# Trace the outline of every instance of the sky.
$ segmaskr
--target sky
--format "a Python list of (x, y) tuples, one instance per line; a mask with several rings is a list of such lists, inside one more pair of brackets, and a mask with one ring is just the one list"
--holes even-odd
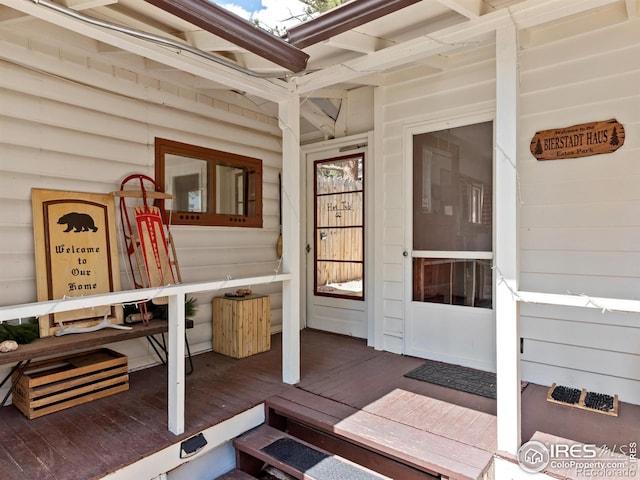
[(297, 0), (216, 0), (217, 4), (248, 20), (253, 20), (257, 17), (261, 23), (273, 29), (277, 26), (281, 28), (285, 28), (299, 23), (299, 20), (290, 18), (296, 15), (300, 15), (304, 11), (305, 5)]

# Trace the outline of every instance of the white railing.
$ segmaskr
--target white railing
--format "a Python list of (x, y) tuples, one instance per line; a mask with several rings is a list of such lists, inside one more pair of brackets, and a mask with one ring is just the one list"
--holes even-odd
[(268, 284), (276, 282), (290, 282), (293, 275), (286, 273), (265, 276), (181, 284), (162, 287), (122, 291), (81, 297), (68, 297), (63, 299), (0, 307), (0, 323), (8, 320), (40, 316), (55, 313), (107, 305), (119, 305), (149, 300), (158, 297), (168, 297), (168, 333), (169, 337), (168, 362), (168, 427), (171, 432), (178, 435), (184, 432), (184, 402), (185, 398), (184, 343), (185, 327), (184, 304), (186, 295), (190, 293), (213, 291), (250, 285)]
[(598, 309), (604, 311), (613, 311), (633, 313), (640, 313), (640, 300), (620, 299), (601, 297), (593, 297), (583, 294), (555, 294), (538, 292), (518, 291), (515, 294), (517, 300), (524, 303), (529, 303), (590, 308)]

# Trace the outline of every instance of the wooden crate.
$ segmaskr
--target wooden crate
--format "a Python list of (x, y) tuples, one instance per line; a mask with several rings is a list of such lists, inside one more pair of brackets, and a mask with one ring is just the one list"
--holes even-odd
[(251, 295), (243, 297), (214, 297), (213, 302), (213, 351), (236, 358), (242, 358), (269, 350), (271, 345), (270, 328), (270, 296)]
[(128, 363), (127, 356), (105, 348), (31, 363), (19, 380), (15, 372), (12, 379), (16, 385), (13, 394), (13, 404), (26, 416), (31, 419), (117, 393), (128, 390), (129, 386)]

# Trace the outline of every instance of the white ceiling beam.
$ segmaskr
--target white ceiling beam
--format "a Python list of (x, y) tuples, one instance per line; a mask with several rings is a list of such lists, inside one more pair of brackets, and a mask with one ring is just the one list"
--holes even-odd
[(331, 98), (344, 100), (347, 96), (347, 92), (345, 89), (335, 88), (327, 88), (319, 89), (312, 92), (312, 94), (306, 96), (320, 98)]
[(479, 17), (482, 13), (483, 0), (438, 0), (441, 4), (470, 19)]
[(334, 120), (326, 114), (310, 100), (302, 100), (300, 107), (300, 115), (312, 124), (317, 129), (321, 131), (325, 136), (325, 138), (335, 138), (335, 120)]
[(115, 24), (142, 31), (178, 42), (184, 43), (185, 39), (179, 30), (175, 31), (167, 31), (166, 25), (156, 21), (144, 19), (144, 15), (134, 15), (132, 11), (110, 8), (106, 8), (99, 11), (100, 16), (99, 19)]
[(434, 55), (419, 61), (421, 65), (427, 66), (431, 68), (439, 71), (443, 71), (448, 66), (449, 60), (447, 56), (443, 55)]
[(94, 39), (176, 68), (200, 77), (215, 81), (234, 89), (241, 90), (275, 102), (287, 98), (288, 90), (284, 82), (274, 79), (268, 80), (254, 76), (250, 76), (245, 73), (177, 48), (160, 45), (125, 34), (88, 23), (42, 5), (23, 0), (0, 0), (0, 3), (32, 16)]
[(616, 2), (619, 0), (528, 0), (508, 8), (497, 10), (482, 16), (387, 48), (308, 75), (297, 80), (298, 92), (302, 94), (338, 83), (353, 80), (375, 72), (381, 72), (464, 46), (473, 41), (479, 41), (492, 36), (497, 28), (514, 23), (518, 29), (529, 28)]
[(638, 4), (637, 0), (625, 0), (625, 3), (628, 17), (630, 18), (634, 18), (638, 16)]
[(377, 51), (392, 45), (392, 43), (383, 39), (369, 35), (364, 34), (354, 31), (348, 31), (329, 39), (322, 43), (328, 46), (340, 48), (344, 50), (352, 51), (362, 53), (369, 53)]
[(21, 22), (30, 19), (30, 17), (22, 12), (20, 12), (10, 8), (0, 6), (0, 24), (8, 24)]
[(228, 41), (203, 30), (196, 30), (182, 33), (187, 41), (196, 48), (206, 51), (213, 52), (219, 51), (236, 52), (246, 52), (246, 50)]
[(102, 7), (118, 3), (118, 0), (67, 0), (62, 3), (68, 8), (79, 11), (93, 8)]

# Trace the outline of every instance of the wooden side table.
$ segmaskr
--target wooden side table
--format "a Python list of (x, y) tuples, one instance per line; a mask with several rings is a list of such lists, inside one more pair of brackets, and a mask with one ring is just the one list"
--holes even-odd
[(270, 297), (266, 295), (250, 295), (243, 297), (215, 297), (212, 302), (213, 322), (213, 351), (236, 358), (242, 358), (269, 350), (271, 345), (270, 330)]

